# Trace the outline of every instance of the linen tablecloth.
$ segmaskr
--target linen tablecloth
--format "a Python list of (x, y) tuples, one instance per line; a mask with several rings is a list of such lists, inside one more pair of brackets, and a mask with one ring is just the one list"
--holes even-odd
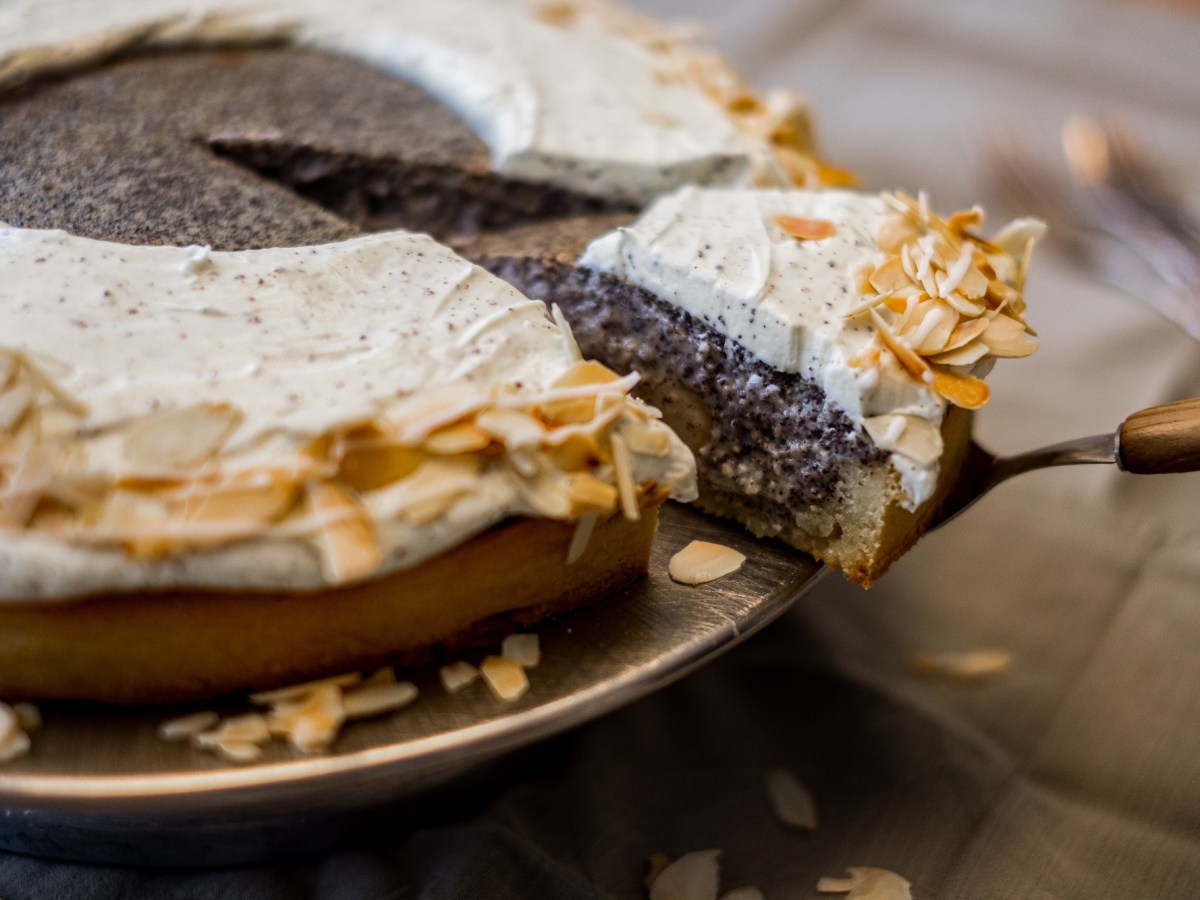
[[(414, 831), (382, 828), (370, 841), (315, 859), (205, 872), (169, 872), (77, 865), (0, 854), (2, 898), (641, 898), (648, 856), (720, 848), (723, 889), (755, 884), (769, 899), (814, 897), (817, 879), (854, 866), (888, 867), (910, 879), (917, 900), (1200, 897), (1200, 475), (1141, 477), (1093, 467), (1036, 473), (1002, 487), (953, 525), (928, 537), (869, 593), (829, 577), (778, 623), (678, 685), (520, 756), (497, 782), (469, 797), (453, 796)], [(1175, 169), (1193, 198), (1200, 198), (1200, 19), (1168, 4), (840, 0), (642, 0), (647, 12), (710, 22), (714, 40), (756, 83), (796, 88), (810, 97), (827, 157), (860, 172), (869, 188), (927, 189), (939, 210), (1004, 199), (987, 194), (982, 145), (995, 129), (1015, 129), (1050, 152), (1066, 115), (1121, 113)], [(1069, 262), (1050, 241), (1036, 256), (1026, 297), (1043, 346), (1031, 359), (1000, 364), (992, 376), (994, 399), (977, 418), (977, 435), (990, 450), (1012, 452), (1114, 428), (1127, 414), (1145, 406), (1200, 394), (1200, 347), (1172, 325)], [(1011, 669), (976, 685), (923, 680), (910, 667), (915, 653), (999, 647), (1015, 654)], [(786, 768), (812, 788), (820, 824), (812, 833), (783, 828), (767, 806), (763, 778), (774, 767)]]

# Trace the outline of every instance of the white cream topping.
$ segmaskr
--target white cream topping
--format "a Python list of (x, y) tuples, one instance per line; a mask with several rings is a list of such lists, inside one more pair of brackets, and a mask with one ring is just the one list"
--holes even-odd
[[(842, 191), (810, 192), (687, 188), (656, 200), (635, 223), (598, 238), (586, 249), (580, 264), (627, 280), (688, 312), (777, 370), (798, 373), (820, 384), (829, 399), (859, 425), (888, 416), (885, 426), (869, 430), (885, 450), (894, 451), (910, 418), (941, 423), (946, 401), (904, 372), (887, 355), (882, 366), (852, 366), (850, 360), (876, 342), (876, 331), (865, 317), (846, 319), (846, 314), (863, 302), (854, 275), (864, 264), (878, 264), (886, 258), (876, 242), (881, 227), (896, 211), (879, 195)], [(937, 463), (893, 451), (891, 458), (913, 508), (928, 498), (936, 484)], [(818, 240), (796, 240), (774, 221), (779, 215), (831, 221), (837, 229), (832, 236)]]
[[(440, 389), (462, 394), (500, 384), (541, 391), (574, 363), (544, 308), (427, 237), (395, 231), (328, 245), (235, 252), (190, 248), (131, 246), (0, 225), (0, 347), (23, 354), (87, 411), (74, 430), (92, 468), (113, 475), (140, 473), (129, 457), (129, 431), (150, 414), (207, 404), (235, 406), (243, 416), (223, 452), (237, 469), (277, 465), (314, 438), (346, 424), (403, 414)], [(49, 598), (108, 590), (196, 585), (306, 590), (327, 583), (310, 543), (285, 535), (240, 541), (217, 549), (135, 562), (120, 550), (74, 544), (20, 528), (5, 531), (0, 546), (0, 597)], [(512, 515), (538, 514), (511, 476), (488, 466), (444, 516), (416, 525), (393, 515), (400, 498), (381, 491), (364, 500), (382, 546), (384, 571), (413, 565)], [(632, 454), (634, 479), (656, 481), (685, 500), (694, 493), (691, 456), (674, 436), (663, 455)]]
[(100, 61), (121, 50), (192, 43), (245, 42), (277, 39), (349, 56), (420, 85), (460, 115), (490, 148), (495, 170), (511, 177), (550, 183), (586, 194), (641, 201), (683, 183), (781, 183), (785, 177), (764, 141), (747, 133), (686, 71), (694, 63), (678, 52), (656, 51), (653, 42), (631, 39), (623, 14), (602, 3), (584, 3), (560, 22), (541, 13), (548, 4), (539, 0), (298, 0), (287, 3), (247, 0), (9, 0), (0, 7), (0, 85)]

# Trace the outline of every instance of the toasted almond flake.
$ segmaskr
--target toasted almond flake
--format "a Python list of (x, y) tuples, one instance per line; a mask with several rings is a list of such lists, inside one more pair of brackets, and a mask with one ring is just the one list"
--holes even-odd
[(440, 455), (456, 455), (476, 452), (485, 449), (491, 442), (491, 435), (473, 422), (463, 422), (440, 429), (430, 434), (424, 444), (425, 449)]
[(745, 886), (733, 889), (720, 896), (720, 900), (765, 900), (765, 895), (759, 888), (752, 886)]
[(571, 473), (568, 478), (567, 487), (568, 497), (579, 513), (588, 512), (608, 513), (613, 511), (618, 501), (618, 488), (599, 479), (585, 471)]
[(212, 747), (222, 742), (249, 743), (260, 744), (269, 741), (271, 735), (265, 716), (259, 713), (247, 713), (222, 720), (216, 729), (199, 733), (194, 736), (194, 741), (198, 746)]
[(207, 710), (193, 713), (164, 722), (159, 726), (158, 733), (162, 739), (170, 741), (190, 739), (213, 728), (219, 723), (220, 717), (215, 711)]
[(517, 663), (525, 669), (537, 668), (541, 657), (539, 635), (532, 633), (516, 633), (508, 636), (502, 641), (501, 650), (501, 656)]
[(975, 340), (961, 347), (941, 353), (933, 355), (928, 358), (931, 363), (950, 366), (970, 366), (987, 355), (989, 349), (979, 340)]
[(890, 216), (883, 222), (876, 237), (876, 243), (884, 253), (896, 254), (901, 252), (901, 248), (917, 239), (921, 235), (910, 218), (901, 214)]
[(309, 510), (314, 514), (337, 513), (346, 517), (319, 529), (313, 542), (319, 552), (322, 572), (329, 581), (335, 584), (359, 578), (376, 570), (382, 562), (382, 553), (369, 516), (358, 501), (345, 489), (333, 482), (309, 481), (306, 485), (306, 493)]
[(0, 742), (0, 762), (8, 762), (29, 752), (32, 746), (32, 740), (24, 731), (16, 730), (8, 737)]
[(923, 383), (927, 383), (931, 380), (929, 367), (919, 356), (899, 340), (881, 316), (875, 309), (871, 309), (870, 313), (872, 320), (883, 343), (893, 354), (910, 375)]
[(672, 447), (671, 432), (659, 422), (651, 421), (630, 423), (624, 426), (621, 433), (629, 449), (636, 454), (658, 458), (666, 457), (670, 452)]
[(958, 313), (942, 300), (930, 300), (918, 305), (922, 307), (920, 320), (904, 338), (906, 344), (923, 356), (940, 351), (948, 341), (959, 319)]
[(336, 738), (344, 720), (340, 689), (334, 686), (325, 686), (312, 691), (294, 708), (282, 711), (278, 717), (283, 725), (292, 744), (302, 752), (311, 754), (327, 751)]
[(817, 814), (814, 800), (810, 791), (793, 773), (786, 769), (776, 768), (768, 773), (766, 779), (767, 796), (773, 812), (778, 820), (789, 826), (810, 830), (817, 829)]
[(360, 683), (361, 687), (371, 687), (379, 685), (393, 684), (397, 683), (395, 669), (389, 666), (386, 666), (376, 670), (369, 675), (364, 677)]
[(989, 320), (985, 318), (974, 318), (959, 321), (947, 340), (942, 352), (957, 349), (965, 346), (978, 337), (986, 330)]
[(999, 674), (1007, 670), (1014, 660), (1014, 654), (1003, 649), (985, 648), (964, 651), (917, 655), (912, 662), (915, 673), (928, 677), (943, 677), (964, 681), (973, 681)]
[(129, 461), (138, 465), (154, 467), (172, 466), (193, 466), (215, 455), (241, 424), (243, 416), (240, 410), (228, 404), (201, 403), (190, 406), (163, 411), (138, 420), (125, 434), (124, 451)]
[(545, 428), (539, 420), (525, 412), (513, 409), (493, 409), (482, 412), (476, 419), (476, 425), (511, 449), (522, 447), (537, 447), (545, 435)]
[(341, 688), (354, 686), (362, 682), (362, 674), (357, 672), (353, 672), (336, 676), (254, 693), (249, 695), (248, 700), (257, 705), (269, 705), (298, 700), (309, 694), (327, 687), (334, 687)]
[(569, 387), (612, 384), (621, 380), (618, 375), (606, 366), (596, 360), (586, 360), (573, 365), (551, 383), (551, 389)]
[(678, 582), (691, 585), (696, 585), (712, 581), (737, 571), (744, 563), (746, 559), (745, 555), (729, 547), (719, 544), (695, 540), (672, 556), (668, 567), (669, 577)]
[(17, 384), (0, 394), (0, 433), (12, 433), (34, 404), (35, 396), (33, 389), (27, 384)]
[(22, 731), (18, 717), (13, 707), (6, 703), (0, 701), (0, 746), (12, 739), (13, 736)]
[(77, 417), (85, 417), (88, 413), (87, 405), (78, 400), (58, 384), (56, 380), (47, 373), (44, 368), (27, 355), (23, 354), (16, 354), (19, 364), (33, 379), (41, 389), (50, 393), (61, 406), (71, 415)]
[(484, 659), (480, 667), (480, 673), (496, 697), (507, 702), (514, 702), (526, 693), (529, 688), (529, 684), (525, 671), (522, 666), (512, 660), (497, 656), (490, 656)]
[(785, 215), (776, 215), (773, 221), (790, 237), (797, 240), (821, 240), (834, 236), (837, 232), (836, 224), (828, 220)]
[(956, 212), (951, 215), (946, 223), (950, 231), (961, 234), (966, 231), (980, 227), (984, 220), (983, 208), (975, 206), (969, 210)]
[(566, 563), (572, 565), (579, 561), (585, 553), (596, 525), (600, 519), (600, 515), (596, 513), (583, 513), (577, 523), (567, 552)]
[(226, 740), (215, 743), (214, 748), (223, 758), (235, 763), (247, 763), (259, 760), (262, 756), (262, 749), (259, 744), (247, 741), (231, 740)]
[(868, 280), (871, 287), (879, 294), (887, 294), (899, 291), (909, 286), (913, 280), (905, 270), (902, 257), (893, 256), (871, 273)]
[(348, 487), (360, 491), (373, 490), (406, 478), (411, 475), (428, 459), (428, 455), (423, 449), (392, 444), (369, 446), (360, 446), (350, 441), (344, 448), (338, 464), (338, 479)]
[(661, 874), (670, 866), (671, 862), (670, 858), (661, 852), (656, 852), (649, 857), (647, 861), (647, 873), (644, 879), (644, 884), (648, 891)]
[(957, 290), (972, 267), (976, 249), (974, 245), (968, 241), (963, 244), (959, 251), (959, 255), (949, 268), (944, 279), (940, 280), (938, 284), (938, 296), (945, 297), (951, 292)]
[(847, 893), (846, 900), (912, 900), (910, 882), (894, 872), (885, 869), (866, 867), (853, 867), (846, 870), (850, 873), (850, 878), (834, 878), (824, 877), (819, 880), (816, 887), (817, 893)]
[(555, 27), (566, 27), (573, 23), (579, 14), (579, 10), (576, 4), (569, 2), (545, 2), (537, 10), (536, 15), (539, 21)]
[(614, 471), (622, 512), (626, 519), (633, 521), (640, 520), (641, 512), (637, 498), (637, 487), (633, 477), (633, 467), (628, 447), (623, 437), (618, 434), (611, 434), (610, 441)]
[(399, 710), (411, 704), (418, 698), (419, 690), (412, 682), (404, 681), (390, 684), (377, 684), (360, 686), (343, 694), (342, 703), (344, 718), (349, 720), (372, 717)]
[(39, 707), (30, 702), (20, 702), (11, 704), (21, 729), (27, 732), (33, 732), (39, 730), (44, 722)]
[(1023, 324), (1005, 315), (998, 315), (991, 319), (980, 339), (987, 347), (992, 356), (1003, 358), (1021, 358), (1030, 354), (1038, 347), (1038, 341), (1028, 335)]
[(985, 405), (990, 397), (990, 391), (985, 382), (973, 376), (941, 370), (934, 370), (931, 385), (934, 391), (954, 405), (967, 409), (977, 409)]
[(650, 900), (716, 900), (719, 886), (719, 849), (686, 853), (670, 864), (656, 879), (650, 889)]
[(961, 314), (968, 317), (977, 317), (983, 315), (987, 310), (987, 303), (983, 300), (975, 300), (968, 298), (957, 292), (951, 292), (943, 298), (948, 304)]
[(480, 673), (476, 667), (465, 661), (456, 662), (439, 668), (439, 679), (443, 687), (448, 693), (455, 694), (478, 679)]
[(190, 521), (250, 521), (262, 524), (274, 521), (281, 517), (294, 502), (296, 494), (294, 485), (281, 479), (275, 480), (268, 479), (263, 485), (218, 484), (208, 488), (199, 488), (187, 495), (183, 503), (183, 516)]

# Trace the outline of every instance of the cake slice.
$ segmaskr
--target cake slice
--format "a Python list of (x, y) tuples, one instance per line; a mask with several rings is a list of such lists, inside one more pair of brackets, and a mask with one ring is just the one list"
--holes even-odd
[(700, 506), (805, 550), (868, 586), (920, 536), (956, 474), (969, 437), (970, 415), (989, 398), (982, 376), (997, 357), (1025, 356), (1037, 346), (1024, 320), (1021, 287), (1040, 223), (1018, 220), (989, 240), (977, 234), (983, 215), (976, 209), (943, 219), (930, 211), (924, 199), (839, 191), (816, 192), (686, 188), (658, 200), (634, 221), (612, 228), (619, 218), (591, 217), (485, 237), (464, 247), (465, 252), (530, 295), (560, 303), (586, 353), (643, 376), (639, 389), (691, 447), (700, 463)]

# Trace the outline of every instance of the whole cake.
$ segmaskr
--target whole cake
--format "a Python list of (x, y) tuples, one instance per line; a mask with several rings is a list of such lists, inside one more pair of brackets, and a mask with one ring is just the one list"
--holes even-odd
[[(942, 221), (917, 200), (791, 190), (843, 183), (846, 175), (813, 157), (802, 104), (784, 95), (756, 98), (722, 64), (666, 31), (605, 3), (472, 0), (266, 4), (234, 1), (41, 4), (23, 0), (0, 8), (0, 316), (0, 695), (138, 702), (188, 699), (420, 657), (601, 596), (644, 571), (658, 503), (695, 496), (692, 454), (639, 396), (656, 403), (700, 458), (705, 507), (797, 544), (869, 584), (915, 537), (951, 473), (964, 430), (945, 405), (982, 402), (978, 371), (990, 357), (1028, 352), (1019, 291), (1029, 226), (983, 241), (971, 214)], [(448, 242), (536, 297), (560, 302), (586, 350), (582, 355), (564, 320), (448, 249)]]

